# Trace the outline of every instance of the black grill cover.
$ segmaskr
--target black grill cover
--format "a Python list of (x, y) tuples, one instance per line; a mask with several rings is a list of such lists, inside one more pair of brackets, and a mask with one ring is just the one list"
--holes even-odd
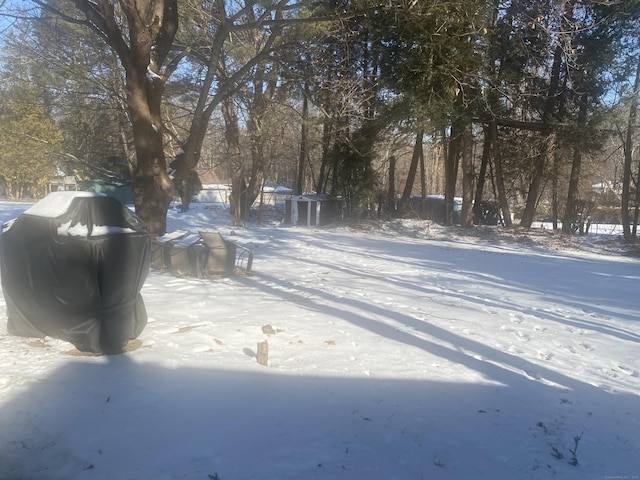
[(140, 291), (148, 273), (150, 258), (150, 236), (147, 228), (139, 218), (116, 199), (100, 194), (85, 192), (57, 192), (49, 195), (17, 218), (3, 225), (0, 237), (0, 267), (2, 288), (7, 307), (9, 333), (20, 336), (37, 337), (49, 336), (72, 342), (80, 351), (115, 353), (142, 332), (147, 322), (147, 315)]

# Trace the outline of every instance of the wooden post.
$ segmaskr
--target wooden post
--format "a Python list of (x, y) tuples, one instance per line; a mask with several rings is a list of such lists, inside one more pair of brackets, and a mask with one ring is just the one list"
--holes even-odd
[(268, 342), (265, 340), (257, 342), (257, 351), (256, 358), (259, 364), (264, 366), (268, 366), (268, 358), (269, 354), (268, 347)]

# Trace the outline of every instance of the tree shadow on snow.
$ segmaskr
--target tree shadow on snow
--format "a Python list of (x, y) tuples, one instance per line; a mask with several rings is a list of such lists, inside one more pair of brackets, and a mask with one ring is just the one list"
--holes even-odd
[[(416, 303), (425, 303), (430, 301), (463, 300), (478, 308), (503, 308), (524, 315), (531, 315), (565, 324), (570, 328), (588, 329), (629, 341), (640, 342), (640, 334), (602, 322), (612, 317), (633, 322), (638, 322), (636, 299), (638, 265), (634, 263), (618, 263), (605, 259), (601, 260), (570, 257), (557, 252), (497, 251), (493, 250), (483, 252), (462, 247), (460, 243), (419, 243), (397, 240), (386, 242), (357, 237), (341, 236), (339, 241), (314, 241), (313, 246), (321, 251), (328, 250), (331, 258), (345, 258), (342, 263), (326, 264), (311, 257), (303, 260), (305, 264), (330, 271), (336, 267), (339, 273), (354, 277), (353, 288), (362, 278), (380, 283), (379, 290), (384, 292), (386, 284), (391, 288), (400, 288), (413, 293)], [(366, 265), (369, 256), (385, 262), (390, 268), (382, 272), (373, 270)], [(542, 310), (539, 305), (552, 301), (558, 308)], [(571, 317), (571, 309), (587, 315), (589, 319)], [(277, 251), (277, 262), (287, 257), (287, 250)], [(407, 263), (411, 264), (412, 272), (405, 272)], [(520, 301), (521, 295), (527, 296), (527, 304)], [(327, 291), (311, 288), (323, 296)], [(393, 262), (399, 263), (398, 270), (393, 270)]]
[[(229, 280), (261, 294), (265, 298), (290, 301), (301, 313), (312, 312), (347, 322), (380, 337), (381, 342), (397, 343), (398, 363), (403, 361), (403, 348), (416, 349), (478, 373), (481, 380), (427, 381), (355, 376), (296, 375), (257, 365), (250, 351), (244, 349), (245, 370), (229, 370), (213, 362), (210, 368), (175, 367), (147, 357), (153, 347), (114, 357), (74, 358), (4, 400), (0, 424), (0, 478), (9, 480), (240, 479), (441, 479), (548, 478), (554, 475), (574, 479), (638, 474), (621, 470), (640, 448), (640, 405), (636, 395), (607, 392), (580, 379), (482, 343), (388, 304), (351, 295), (361, 283), (375, 283), (380, 294), (393, 290), (397, 302), (414, 300), (419, 306), (456, 304), (455, 313), (472, 317), (482, 308), (535, 316), (573, 328), (587, 329), (625, 341), (639, 342), (635, 332), (566, 314), (582, 306), (591, 313), (631, 320), (632, 290), (619, 292), (614, 312), (599, 298), (592, 298), (579, 287), (591, 271), (607, 290), (605, 279), (615, 272), (604, 262), (560, 259), (576, 280), (560, 287), (539, 281), (548, 268), (558, 268), (558, 259), (501, 252), (485, 252), (483, 265), (477, 264), (477, 252), (461, 249), (453, 263), (438, 246), (409, 245), (402, 251), (416, 268), (409, 274), (393, 269), (397, 246), (384, 251), (379, 242), (359, 246), (360, 254), (346, 241), (333, 252), (350, 260), (336, 266), (282, 251), (264, 253), (253, 276)], [(289, 262), (329, 277), (323, 284), (310, 282), (306, 272), (292, 271), (288, 279), (269, 269), (269, 262)], [(524, 294), (529, 300), (539, 296), (559, 308), (543, 311), (516, 301)], [(225, 283), (219, 285), (220, 301), (232, 307), (238, 294)], [(385, 271), (373, 271), (367, 267), (366, 255), (386, 256)], [(339, 273), (346, 285), (333, 283), (332, 272)], [(495, 297), (496, 285), (503, 287), (504, 295)], [(313, 248), (336, 248), (318, 242)], [(33, 362), (28, 358), (16, 357), (15, 362)]]

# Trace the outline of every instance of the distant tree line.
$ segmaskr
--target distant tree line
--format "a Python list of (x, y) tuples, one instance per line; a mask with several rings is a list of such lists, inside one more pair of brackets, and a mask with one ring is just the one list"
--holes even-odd
[(616, 207), (626, 238), (636, 238), (640, 204), (637, 109), (640, 86), (640, 0), (436, 0), (427, 2), (412, 0), (137, 0), (34, 0), (2, 4), (0, 78), (0, 178), (11, 195), (37, 191), (51, 176), (62, 173), (88, 177), (100, 175), (132, 183), (136, 210), (156, 236), (165, 232), (167, 211), (174, 195), (180, 196), (185, 209), (201, 184), (199, 176), (205, 169), (232, 186), (231, 207), (237, 224), (246, 221), (263, 184), (270, 182), (289, 186), (297, 193), (319, 193), (342, 197), (346, 216), (403, 216), (418, 208), (415, 198), (434, 193), (444, 194), (447, 224), (453, 222), (454, 197), (462, 197), (461, 223), (465, 228), (486, 220), (488, 214), (510, 226), (515, 219), (526, 228), (542, 216), (567, 233), (583, 232), (588, 218), (597, 216), (594, 183)]

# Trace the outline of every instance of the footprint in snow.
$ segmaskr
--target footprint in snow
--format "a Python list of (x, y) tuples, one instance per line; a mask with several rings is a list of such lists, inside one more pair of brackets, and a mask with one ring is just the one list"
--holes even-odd
[(590, 344), (584, 343), (580, 343), (582, 344), (579, 344), (582, 348), (588, 351), (594, 351), (594, 348), (589, 345)]
[(588, 332), (586, 330), (578, 328), (570, 327), (566, 327), (565, 330), (570, 333), (578, 335), (586, 335)]
[(546, 361), (550, 360), (553, 356), (553, 354), (545, 351), (539, 351), (538, 354), (539, 358)]
[(635, 370), (629, 367), (617, 364), (614, 364), (614, 368), (616, 368), (628, 375), (634, 377), (638, 377), (639, 373)]
[(523, 322), (523, 318), (519, 315), (511, 314), (509, 314), (510, 318), (510, 320), (512, 323), (519, 324)]

